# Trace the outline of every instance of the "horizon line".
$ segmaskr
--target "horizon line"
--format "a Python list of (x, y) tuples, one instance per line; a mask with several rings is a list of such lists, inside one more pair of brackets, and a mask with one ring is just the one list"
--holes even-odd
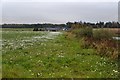
[(103, 23), (112, 22), (116, 22), (120, 23), (119, 21), (99, 21), (95, 22), (85, 21), (69, 21), (65, 23), (58, 23), (46, 22), (38, 23), (40, 22), (36, 23), (38, 22), (34, 23), (0, 23), (0, 25), (7, 24), (65, 24), (69, 22), (73, 23), (76, 22), (80, 22), (85, 23), (83, 22), (90, 23), (94, 23), (105, 22)]

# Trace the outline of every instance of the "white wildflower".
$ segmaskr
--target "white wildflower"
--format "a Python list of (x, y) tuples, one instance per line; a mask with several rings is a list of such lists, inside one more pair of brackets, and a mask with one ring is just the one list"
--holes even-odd
[(113, 72), (117, 73), (118, 71), (117, 70), (113, 70)]

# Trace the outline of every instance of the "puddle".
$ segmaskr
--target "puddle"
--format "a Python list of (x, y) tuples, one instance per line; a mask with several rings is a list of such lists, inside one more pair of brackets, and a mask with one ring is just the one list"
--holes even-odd
[(120, 40), (120, 37), (113, 37), (113, 39)]
[(43, 39), (54, 39), (55, 37), (56, 36), (63, 33), (60, 32), (49, 32), (45, 35), (41, 36), (36, 36), (32, 38)]

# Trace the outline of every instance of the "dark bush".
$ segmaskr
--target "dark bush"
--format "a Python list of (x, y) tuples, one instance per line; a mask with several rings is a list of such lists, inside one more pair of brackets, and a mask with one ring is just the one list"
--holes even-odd
[(93, 35), (92, 28), (90, 27), (84, 27), (86, 28), (81, 28), (80, 31), (79, 35), (82, 37), (92, 37)]
[(33, 31), (38, 31), (38, 28), (34, 28)]

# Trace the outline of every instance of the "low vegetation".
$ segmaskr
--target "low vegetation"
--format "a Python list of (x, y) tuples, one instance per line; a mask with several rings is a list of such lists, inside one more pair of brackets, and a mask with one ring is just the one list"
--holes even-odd
[[(81, 45), (82, 47), (87, 49), (90, 48), (95, 49), (96, 53), (97, 54), (101, 56), (105, 56), (111, 59), (118, 59), (118, 53), (119, 55), (118, 51), (119, 53), (118, 49), (118, 45), (120, 44), (117, 40), (115, 40), (112, 38), (119, 35), (115, 34), (115, 32), (110, 30), (111, 29), (97, 28), (95, 29), (91, 27), (85, 26), (84, 27), (80, 25), (78, 24), (77, 23), (76, 28), (74, 24), (72, 30), (67, 33), (69, 34), (73, 34), (78, 40), (83, 39), (83, 44)], [(79, 25), (79, 27), (77, 26)]]
[(109, 30), (99, 29), (95, 29), (97, 30), (93, 30), (93, 38), (99, 40), (103, 40), (104, 39), (108, 40), (112, 40), (113, 37), (116, 36), (114, 32), (112, 32)]
[[(77, 29), (76, 30), (72, 30), (68, 32), (45, 32), (25, 31), (3, 31), (2, 34), (3, 38), (2, 39), (2, 55), (3, 59), (2, 60), (3, 74), (3, 78), (117, 78), (119, 73), (118, 70), (118, 65), (116, 60), (108, 58), (108, 56), (101, 56), (96, 54), (97, 49), (93, 48), (91, 44), (94, 44), (92, 37), (87, 33), (91, 33), (90, 29), (86, 29), (89, 31), (84, 30), (85, 34), (82, 34), (82, 36), (77, 37), (74, 33), (78, 33), (77, 35), (81, 35)], [(89, 42), (89, 46), (85, 43)], [(99, 46), (97, 45), (97, 39), (95, 45)], [(87, 36), (85, 35), (88, 34)], [(105, 45), (106, 46), (107, 42)], [(103, 48), (102, 44), (101, 45)]]

